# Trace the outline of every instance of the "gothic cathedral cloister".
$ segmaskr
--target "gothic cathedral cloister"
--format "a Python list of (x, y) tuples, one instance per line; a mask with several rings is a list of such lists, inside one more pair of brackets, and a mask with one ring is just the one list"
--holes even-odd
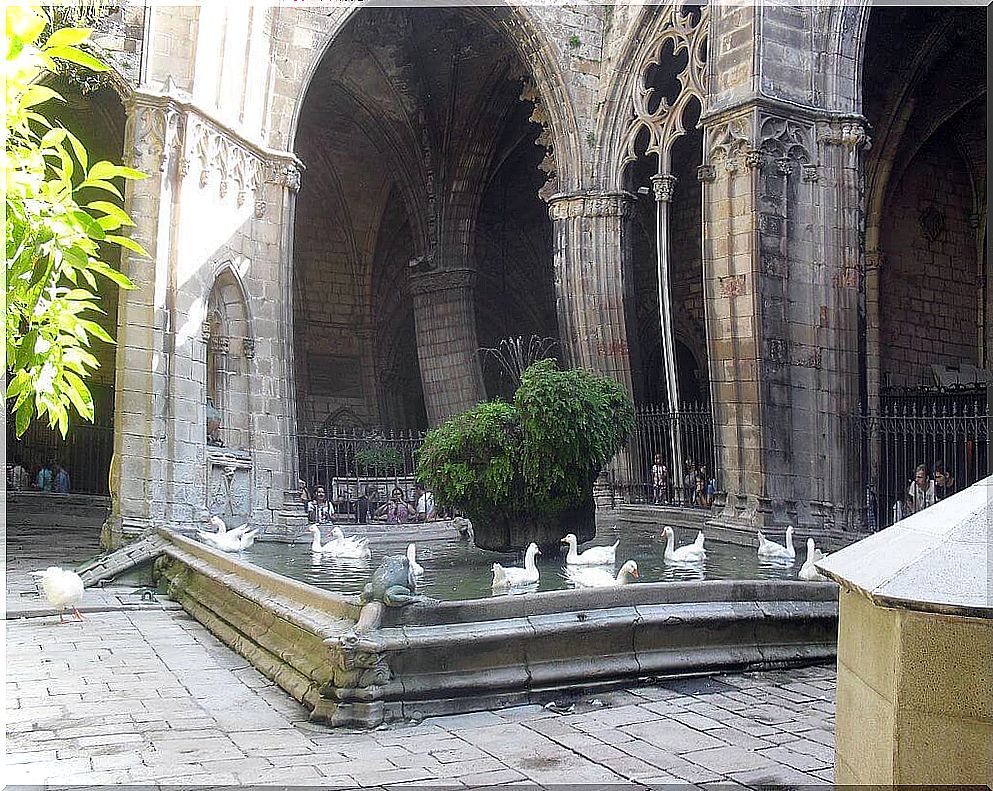
[(113, 68), (109, 77), (71, 96), (66, 124), (151, 177), (131, 185), (127, 200), (148, 259), (125, 252), (120, 265), (137, 287), (116, 297), (117, 349), (107, 348), (97, 392), (113, 441), (105, 463), (112, 500), (110, 542), (157, 524), (191, 527), (222, 494), (238, 513), (277, 533), (293, 508), (300, 463), (299, 435), (342, 423), (374, 429), (424, 429), (502, 390), (478, 352), (514, 335), (554, 339), (561, 362), (614, 376), (640, 404), (699, 404), (710, 413), (721, 494), (717, 519), (753, 528), (790, 521), (813, 529), (864, 527), (864, 472), (878, 454), (851, 427), (895, 395), (914, 397), (951, 372), (981, 389), (989, 379), (993, 303), (986, 249), (985, 10), (879, 7), (854, 1), (847, 5), (534, 5), (374, 7), (365, 4), (123, 5), (100, 21), (96, 41)]

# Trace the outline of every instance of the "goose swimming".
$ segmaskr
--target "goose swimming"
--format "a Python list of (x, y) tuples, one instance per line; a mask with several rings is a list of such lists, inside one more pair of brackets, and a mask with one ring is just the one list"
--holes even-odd
[(793, 539), (794, 527), (791, 525), (786, 528), (786, 546), (767, 540), (761, 531), (758, 532), (758, 539), (759, 543), (758, 554), (759, 557), (791, 561), (795, 559), (795, 549), (793, 543)]
[(639, 578), (637, 563), (633, 560), (629, 560), (622, 565), (616, 575), (602, 568), (579, 568), (567, 567), (565, 577), (577, 587), (612, 587), (627, 584)]
[(570, 565), (614, 565), (616, 556), (616, 551), (619, 541), (610, 546), (597, 546), (591, 547), (581, 553), (577, 552), (577, 540), (576, 535), (569, 533), (560, 542), (569, 546), (566, 563)]
[(666, 526), (663, 532), (666, 542), (664, 557), (666, 561), (677, 562), (698, 562), (706, 559), (706, 551), (704, 547), (704, 535), (702, 531), (698, 531), (697, 537), (693, 543), (675, 549), (675, 541), (674, 532), (671, 527)]
[(505, 567), (498, 563), (493, 563), (493, 588), (502, 588), (529, 585), (539, 582), (539, 571), (535, 562), (536, 555), (541, 554), (536, 544), (532, 542), (527, 548), (525, 555), (524, 567)]

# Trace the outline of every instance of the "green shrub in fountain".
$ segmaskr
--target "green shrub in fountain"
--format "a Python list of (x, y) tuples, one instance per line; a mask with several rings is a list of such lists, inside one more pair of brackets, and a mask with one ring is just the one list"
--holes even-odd
[(524, 373), (512, 403), (497, 401), (482, 403), (428, 432), (418, 457), (418, 476), (427, 483), (439, 500), (463, 511), (473, 522), (476, 545), (499, 551), (525, 548), (532, 540), (547, 552), (558, 553), (561, 536), (572, 531), (583, 542), (595, 535), (593, 486), (596, 477), (623, 444), (634, 425), (634, 406), (622, 386), (611, 378), (594, 375), (582, 369), (560, 371), (552, 359), (533, 363)]
[(372, 448), (360, 450), (355, 453), (355, 461), (358, 473), (365, 475), (386, 475), (398, 473), (403, 467), (403, 458), (400, 452), (394, 448), (383, 447), (381, 448)]

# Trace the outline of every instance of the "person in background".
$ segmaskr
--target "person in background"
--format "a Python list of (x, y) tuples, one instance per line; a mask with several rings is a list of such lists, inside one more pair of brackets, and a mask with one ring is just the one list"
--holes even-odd
[(385, 516), (387, 524), (405, 524), (410, 522), (414, 519), (416, 512), (416, 507), (403, 499), (403, 491), (398, 486), (392, 490), (391, 499), (377, 510), (375, 516), (380, 517)]
[(687, 458), (684, 463), (684, 474), (682, 484), (683, 489), (684, 505), (688, 506), (694, 504), (695, 482), (695, 466), (691, 459)]
[(713, 506), (717, 491), (716, 477), (707, 475), (706, 467), (703, 467), (704, 473), (706, 477), (706, 483), (704, 493), (708, 509)]
[(935, 500), (940, 501), (952, 495), (955, 490), (955, 482), (954, 478), (945, 467), (943, 460), (935, 463), (934, 472), (934, 478)]
[(370, 496), (372, 493), (372, 488), (367, 486), (362, 493), (356, 502), (356, 516), (358, 524), (367, 524), (369, 520), (371, 508), (370, 501)]
[(11, 489), (14, 491), (22, 491), (30, 487), (30, 476), (19, 458), (15, 458), (11, 473)]
[(935, 481), (929, 478), (926, 466), (922, 464), (915, 469), (914, 478), (908, 491), (907, 515), (915, 514), (935, 503)]
[(415, 486), (416, 520), (420, 522), (432, 521), (436, 516), (436, 509), (434, 495), (428, 491), (423, 483), (417, 483)]
[(40, 491), (52, 491), (54, 480), (53, 473), (51, 467), (51, 463), (46, 461), (42, 465), (37, 474), (35, 481), (35, 488)]
[(303, 479), (298, 479), (298, 485), (299, 499), (304, 510), (307, 510), (312, 499), (309, 488)]
[(315, 491), (315, 499), (309, 502), (307, 506), (308, 516), (311, 523), (320, 524), (332, 524), (335, 512), (334, 507), (327, 497), (325, 487), (318, 485)]
[(66, 469), (55, 461), (53, 470), (54, 478), (53, 490), (57, 493), (68, 494), (70, 491), (70, 478)]
[(668, 470), (663, 462), (661, 454), (654, 455), (654, 461), (651, 471), (654, 504), (661, 504), (669, 501), (668, 490), (669, 479), (668, 476)]

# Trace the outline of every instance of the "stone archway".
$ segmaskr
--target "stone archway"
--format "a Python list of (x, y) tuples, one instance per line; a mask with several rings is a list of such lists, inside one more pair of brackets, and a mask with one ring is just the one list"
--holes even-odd
[(337, 34), (313, 75), (296, 124), (295, 150), (307, 168), (297, 200), (294, 234), (294, 318), (298, 425), (303, 429), (324, 424), (328, 414), (347, 407), (366, 424), (395, 428), (424, 427), (471, 406), (497, 387), (485, 380), (477, 351), (507, 335), (556, 335), (550, 223), (539, 193), (546, 180), (542, 127), (530, 120), (540, 102), (533, 75), (508, 37), (513, 15), (454, 9), (385, 9), (353, 14)]
[(934, 388), (933, 366), (989, 366), (984, 331), (989, 276), (982, 253), (986, 210), (986, 82), (985, 59), (977, 54), (985, 50), (985, 18), (980, 10), (960, 8), (909, 9), (875, 8), (868, 19), (862, 67), (862, 109), (872, 128), (873, 144), (867, 167), (866, 282), (868, 396), (870, 405), (876, 406), (883, 395)]

